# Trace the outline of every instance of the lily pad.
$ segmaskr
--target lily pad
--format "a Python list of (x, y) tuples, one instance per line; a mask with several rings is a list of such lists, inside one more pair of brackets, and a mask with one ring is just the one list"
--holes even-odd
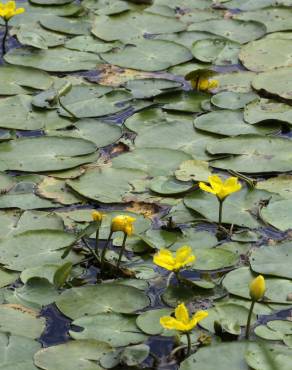
[(125, 87), (126, 89), (130, 90), (134, 97), (138, 99), (145, 98), (150, 98), (161, 94), (170, 90), (175, 90), (183, 85), (178, 82), (165, 79), (137, 79), (126, 82)]
[(22, 138), (4, 143), (0, 144), (0, 151), (1, 155), (0, 166), (0, 170), (14, 170), (31, 172), (60, 170), (75, 167), (79, 165), (94, 161), (99, 155), (94, 153), (96, 149), (95, 144), (89, 141), (81, 139), (64, 137), (38, 137), (34, 138)]
[(292, 273), (289, 267), (291, 263), (292, 258), (291, 247), (291, 242), (286, 242), (273, 246), (264, 246), (260, 248), (253, 250), (250, 257), (250, 262), (252, 270), (258, 273), (286, 278), (292, 278)]
[[(252, 280), (257, 276), (252, 273), (248, 267), (242, 267), (228, 273), (225, 277), (223, 281), (223, 286), (227, 289), (229, 293), (246, 299), (250, 299), (249, 290), (249, 285)], [(269, 277), (265, 277), (266, 283), (265, 301), (268, 303), (272, 303), (291, 304), (287, 298), (292, 289), (292, 283), (290, 280), (270, 277)]]
[[(166, 176), (170, 174), (179, 167), (180, 163), (186, 160), (191, 159), (189, 155), (182, 151), (178, 150), (159, 148), (139, 148), (130, 153), (123, 154), (117, 157), (112, 160), (113, 167), (121, 169), (124, 168), (135, 170), (145, 171), (147, 173), (152, 176)], [(159, 161), (156, 159), (159, 158)]]
[(56, 303), (62, 313), (71, 318), (76, 319), (84, 316), (110, 312), (129, 314), (147, 307), (149, 303), (149, 299), (144, 292), (136, 288), (113, 283), (107, 283), (100, 285), (89, 286), (78, 288), (72, 288), (63, 292), (57, 300)]
[(1, 365), (2, 369), (9, 370), (37, 370), (33, 362), (33, 356), (40, 348), (40, 343), (34, 340), (23, 336), (11, 335), (7, 333), (0, 333), (0, 357)]
[(52, 15), (53, 16), (46, 17), (40, 21), (41, 25), (45, 28), (54, 31), (66, 34), (75, 35), (82, 35), (89, 34), (90, 30), (91, 24), (88, 20), (77, 18), (70, 18), (54, 16)]
[(213, 63), (216, 65), (225, 65), (234, 64), (238, 63), (238, 54), (240, 50), (240, 44), (230, 41), (222, 39), (207, 39), (196, 41), (193, 45), (191, 50), (194, 57), (198, 60), (202, 62)]
[(78, 197), (67, 188), (64, 180), (57, 179), (52, 177), (45, 177), (42, 182), (39, 183), (37, 187), (37, 194), (43, 198), (50, 199), (56, 202), (66, 205), (81, 203), (82, 199)]
[(79, 340), (77, 341), (71, 341), (55, 346), (42, 349), (35, 354), (34, 359), (35, 364), (40, 368), (46, 370), (102, 370), (102, 369), (97, 362), (103, 356), (111, 350), (110, 346), (104, 342), (92, 340)]
[[(211, 99), (212, 104), (219, 108), (225, 109), (236, 110), (242, 108), (243, 108), (249, 103), (256, 99), (258, 96), (254, 92), (242, 93), (237, 93), (229, 91), (223, 91), (213, 96)], [(249, 121), (246, 122), (250, 123)]]
[(243, 113), (240, 111), (220, 110), (201, 115), (194, 120), (194, 126), (198, 129), (209, 132), (221, 135), (228, 136), (235, 136), (249, 134), (267, 134), (272, 133), (280, 129), (280, 126), (275, 125), (270, 127), (266, 125), (262, 126), (257, 126), (251, 125), (245, 122), (243, 118)]
[[(256, 209), (261, 201), (270, 197), (269, 193), (263, 191), (261, 192), (253, 191), (251, 192), (246, 189), (242, 189), (241, 191), (230, 196), (224, 201), (223, 210), (223, 223), (239, 225), (243, 227), (256, 228), (259, 224), (255, 217), (254, 218), (249, 210)], [(186, 206), (201, 214), (206, 218), (214, 222), (218, 222), (218, 201), (214, 195), (204, 192), (200, 190), (196, 190), (185, 197), (184, 202)]]
[(77, 36), (65, 42), (65, 47), (69, 49), (74, 50), (85, 52), (90, 52), (98, 54), (99, 53), (103, 53), (111, 50), (117, 45), (114, 43), (106, 43), (93, 37), (88, 35), (89, 36)]
[[(39, 264), (48, 263), (59, 263), (62, 261), (61, 257), (64, 251), (64, 248), (73, 243), (75, 239), (74, 235), (57, 230), (35, 230), (31, 231), (28, 231), (7, 239), (2, 239), (0, 242), (0, 254), (1, 262), (5, 267), (5, 268), (17, 271), (21, 271), (27, 268), (34, 267)], [(73, 262), (80, 260), (80, 257), (73, 253), (69, 256), (69, 260)]]
[(15, 335), (31, 339), (35, 339), (40, 336), (45, 327), (45, 318), (38, 318), (38, 312), (33, 310), (27, 309), (23, 306), (19, 305), (14, 305), (6, 304), (4, 305), (0, 305), (0, 311), (1, 315), (0, 324), (0, 331), (8, 333), (11, 335)]
[(272, 177), (264, 181), (261, 181), (257, 183), (256, 188), (268, 191), (272, 193), (274, 193), (278, 194), (283, 198), (287, 199), (291, 199), (292, 197), (292, 188), (291, 190), (292, 176), (290, 175), (280, 175), (276, 177)]
[(291, 140), (279, 137), (266, 137), (251, 135), (246, 135), (233, 138), (228, 138), (220, 140), (207, 146), (208, 152), (212, 154), (221, 154), (230, 155), (225, 159), (219, 159), (212, 162), (212, 167), (224, 169), (230, 169), (235, 171), (249, 173), (284, 172), (291, 171), (292, 167), (292, 144)]
[(101, 54), (102, 59), (109, 63), (123, 67), (146, 71), (157, 71), (164, 70), (170, 67), (187, 61), (192, 59), (192, 56), (189, 50), (183, 46), (169, 41), (155, 40), (140, 40), (135, 42), (135, 45), (127, 45), (122, 49), (118, 49), (114, 51)]
[(93, 69), (101, 62), (97, 55), (90, 53), (75, 51), (61, 47), (45, 50), (41, 50), (21, 48), (10, 50), (4, 57), (7, 63), (20, 66), (32, 67), (51, 72), (68, 72)]
[(269, 123), (269, 121), (277, 121), (291, 125), (292, 125), (292, 111), (291, 106), (285, 103), (270, 99), (262, 98), (249, 103), (245, 106), (244, 111), (244, 120), (251, 124), (255, 124), (260, 122), (265, 123)]
[(147, 175), (144, 171), (127, 166), (123, 166), (120, 168), (95, 168), (87, 170), (79, 179), (67, 181), (68, 185), (75, 191), (85, 197), (105, 203), (109, 203), (122, 202), (124, 196), (133, 189), (131, 185), (134, 181), (146, 179)]
[(179, 167), (175, 172), (175, 176), (178, 180), (183, 181), (188, 181), (192, 180), (197, 181), (207, 181), (209, 176), (211, 175), (211, 172), (209, 171), (208, 162), (197, 160), (188, 160), (186, 161), (181, 163)]
[[(149, 34), (161, 34), (171, 32), (176, 32), (183, 31), (186, 27), (184, 24), (175, 19), (145, 12), (141, 13), (129, 11), (115, 16), (108, 16), (102, 15), (96, 17), (93, 26), (92, 33), (99, 38), (106, 41), (121, 40), (126, 41)], [(127, 23), (127, 27), (123, 26)]]
[(174, 311), (170, 308), (162, 308), (160, 309), (156, 309), (147, 311), (139, 315), (136, 321), (138, 327), (145, 333), (149, 335), (158, 335), (163, 334), (164, 330), (159, 321), (162, 316), (167, 316), (169, 315)]
[(178, 370), (199, 370), (203, 368), (205, 370), (214, 370), (215, 368), (219, 370), (223, 370), (229, 367), (233, 370), (249, 370), (248, 366), (244, 360), (244, 355), (248, 345), (244, 342), (229, 342), (211, 346), (207, 346), (199, 349), (196, 353), (192, 355), (182, 362)]
[(261, 211), (261, 216), (263, 220), (281, 231), (285, 231), (292, 228), (291, 209), (292, 211), (292, 199), (285, 200), (272, 202), (271, 202), (265, 207)]
[(177, 92), (165, 94), (156, 98), (155, 101), (158, 103), (164, 104), (163, 107), (164, 109), (169, 110), (185, 112), (194, 113), (198, 113), (203, 111), (202, 107), (202, 103), (211, 97), (208, 94), (195, 91), (189, 91), (187, 92)]
[(93, 316), (79, 318), (73, 322), (73, 324), (83, 328), (83, 331), (79, 332), (70, 331), (70, 335), (75, 339), (92, 339), (101, 340), (107, 343), (113, 347), (119, 347), (140, 343), (146, 340), (147, 336), (140, 331), (136, 324), (136, 316), (127, 316), (115, 313), (101, 313)]
[(211, 33), (225, 38), (231, 41), (243, 44), (261, 37), (266, 33), (266, 28), (263, 24), (256, 22), (249, 21), (245, 22), (237, 20), (231, 19), (222, 19), (216, 20), (209, 20), (202, 22), (193, 23), (188, 27), (188, 31), (203, 31)]
[(0, 71), (0, 95), (11, 95), (24, 93), (27, 91), (23, 88), (27, 87), (40, 90), (44, 90), (49, 88), (52, 84), (52, 80), (50, 76), (46, 72), (38, 70), (31, 68), (12, 66), (7, 65), (5, 66), (1, 66)]
[(19, 274), (17, 273), (12, 272), (7, 270), (5, 270), (1, 268), (0, 271), (0, 288), (7, 286), (13, 283), (18, 278)]
[[(252, 42), (242, 47), (239, 57), (244, 66), (248, 69), (255, 72), (262, 72), (272, 70), (276, 68), (284, 67), (288, 67), (292, 65), (292, 61), (291, 52), (292, 54), (291, 40), (280, 39), (272, 38), (264, 38), (259, 40)], [(282, 50), (281, 55), (278, 52), (279, 49)]]
[(253, 88), (261, 93), (267, 94), (272, 97), (278, 97), (286, 99), (290, 101), (292, 100), (292, 91), (291, 72), (291, 68), (281, 68), (261, 73), (260, 73), (253, 79), (252, 84)]

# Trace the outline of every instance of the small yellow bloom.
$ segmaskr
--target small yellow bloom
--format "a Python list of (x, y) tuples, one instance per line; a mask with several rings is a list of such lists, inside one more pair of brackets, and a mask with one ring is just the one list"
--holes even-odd
[(192, 330), (199, 322), (208, 316), (208, 311), (197, 311), (190, 319), (189, 314), (184, 302), (176, 307), (175, 312), (175, 317), (169, 316), (165, 316), (160, 318), (160, 323), (163, 328), (170, 330), (177, 330), (183, 332), (188, 332)]
[(25, 10), (24, 8), (16, 8), (16, 4), (15, 1), (8, 1), (6, 4), (0, 3), (0, 17), (4, 19), (5, 21), (9, 21), (14, 16), (22, 13), (26, 11)]
[(170, 271), (178, 271), (183, 267), (195, 261), (196, 257), (192, 254), (192, 250), (191, 247), (187, 246), (182, 246), (177, 250), (175, 254), (174, 254), (170, 251), (167, 249), (161, 249), (158, 253), (154, 255), (153, 262), (157, 265), (162, 267)]
[(266, 288), (265, 284), (265, 280), (263, 276), (261, 275), (259, 275), (251, 282), (249, 287), (250, 289), (250, 295), (252, 299), (252, 300), (256, 301), (260, 300), (264, 296)]
[(218, 80), (210, 79), (211, 80), (204, 78), (200, 78), (197, 80), (191, 80), (191, 84), (193, 88), (199, 91), (208, 91), (216, 88), (219, 86), (219, 82)]
[(119, 231), (123, 232), (129, 236), (131, 236), (132, 235), (134, 231), (134, 227), (133, 224), (136, 220), (135, 218), (130, 216), (124, 215), (118, 215), (112, 219), (111, 227), (111, 231), (114, 232)]
[(228, 196), (233, 193), (238, 191), (241, 189), (241, 185), (238, 181), (238, 177), (231, 177), (227, 179), (223, 182), (220, 177), (216, 175), (211, 175), (208, 179), (211, 186), (205, 184), (204, 182), (200, 182), (199, 185), (200, 189), (213, 194), (217, 196), (218, 199), (222, 201)]
[(101, 213), (97, 211), (93, 211), (91, 214), (93, 220), (97, 222), (101, 222), (103, 217), (102, 213)]

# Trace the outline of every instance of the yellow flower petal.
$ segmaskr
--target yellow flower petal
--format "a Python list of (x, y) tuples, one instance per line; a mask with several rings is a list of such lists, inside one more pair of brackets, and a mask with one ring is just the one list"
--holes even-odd
[(216, 195), (216, 193), (214, 189), (213, 189), (209, 186), (203, 182), (199, 182), (199, 188), (202, 190), (213, 194)]
[(166, 249), (163, 249), (158, 252), (158, 253), (154, 255), (153, 262), (157, 265), (173, 272), (175, 261), (170, 251)]
[(189, 314), (187, 309), (184, 303), (178, 305), (175, 310), (175, 318), (179, 321), (184, 322), (182, 323), (187, 324), (189, 320)]
[(264, 296), (266, 288), (265, 280), (263, 276), (261, 274), (250, 283), (250, 295), (253, 300), (256, 301), (260, 300)]
[(179, 248), (178, 248), (176, 252), (176, 261), (178, 262), (182, 262), (186, 260), (192, 253), (192, 250), (190, 246), (183, 246)]

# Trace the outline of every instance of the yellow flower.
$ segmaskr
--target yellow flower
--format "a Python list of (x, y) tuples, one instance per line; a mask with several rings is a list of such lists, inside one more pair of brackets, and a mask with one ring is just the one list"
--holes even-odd
[(219, 86), (219, 82), (218, 80), (210, 79), (211, 80), (204, 78), (200, 78), (197, 80), (191, 80), (191, 84), (193, 88), (199, 91), (208, 91), (216, 88)]
[(6, 4), (0, 3), (0, 17), (1, 17), (6, 21), (8, 21), (14, 16), (22, 13), (26, 11), (25, 10), (24, 8), (16, 8), (16, 4), (15, 1), (8, 1)]
[(97, 211), (93, 211), (91, 214), (93, 220), (97, 222), (101, 222), (103, 217), (102, 213), (101, 213)]
[(259, 275), (251, 282), (249, 287), (250, 289), (250, 295), (252, 299), (252, 300), (256, 301), (260, 300), (264, 296), (266, 288), (265, 284), (265, 280), (263, 276), (261, 275)]
[(213, 194), (217, 196), (218, 199), (222, 201), (228, 196), (233, 193), (238, 191), (241, 189), (241, 185), (238, 181), (238, 178), (234, 177), (229, 178), (223, 182), (220, 177), (216, 175), (211, 175), (208, 179), (211, 186), (206, 185), (204, 182), (200, 182), (199, 185), (200, 189)]
[(160, 318), (160, 323), (163, 328), (170, 330), (177, 330), (183, 332), (188, 332), (192, 330), (199, 322), (208, 316), (208, 311), (197, 311), (190, 319), (189, 314), (184, 302), (176, 307), (175, 312), (175, 317), (169, 316), (165, 316)]
[(111, 227), (111, 231), (114, 232), (119, 231), (123, 232), (129, 236), (133, 234), (134, 230), (134, 228), (133, 224), (136, 220), (135, 218), (130, 216), (124, 215), (118, 215), (112, 219)]
[(192, 254), (192, 250), (191, 247), (187, 246), (182, 246), (177, 250), (175, 254), (174, 254), (170, 251), (167, 249), (162, 249), (155, 255), (154, 256), (153, 261), (155, 264), (164, 268), (171, 271), (178, 271), (183, 267), (195, 261), (196, 257)]

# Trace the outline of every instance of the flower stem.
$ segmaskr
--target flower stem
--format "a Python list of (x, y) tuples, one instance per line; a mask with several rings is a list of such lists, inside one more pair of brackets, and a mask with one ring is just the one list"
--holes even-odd
[(7, 20), (3, 20), (5, 21), (5, 29), (2, 41), (2, 54), (3, 58), (6, 53), (6, 41), (8, 34), (8, 22)]
[(254, 306), (256, 302), (255, 300), (252, 300), (248, 316), (247, 322), (245, 335), (245, 339), (249, 339), (250, 331), (250, 327), (252, 315), (254, 307)]
[(120, 252), (116, 267), (117, 272), (119, 269), (120, 264), (125, 248), (127, 236), (127, 233), (124, 233), (124, 236)]
[(187, 350), (186, 357), (189, 357), (191, 352), (191, 337), (189, 332), (185, 332), (185, 333), (187, 340)]
[(95, 239), (95, 252), (98, 257), (99, 255), (99, 234), (100, 224), (98, 224), (97, 227)]
[(222, 225), (222, 221), (223, 205), (223, 200), (219, 199), (218, 198), (219, 204), (219, 212), (218, 225), (218, 229), (220, 229)]
[(106, 243), (101, 253), (101, 262), (100, 273), (102, 274), (104, 266), (104, 261), (107, 249), (111, 239), (113, 232), (114, 231), (110, 231), (110, 233)]

